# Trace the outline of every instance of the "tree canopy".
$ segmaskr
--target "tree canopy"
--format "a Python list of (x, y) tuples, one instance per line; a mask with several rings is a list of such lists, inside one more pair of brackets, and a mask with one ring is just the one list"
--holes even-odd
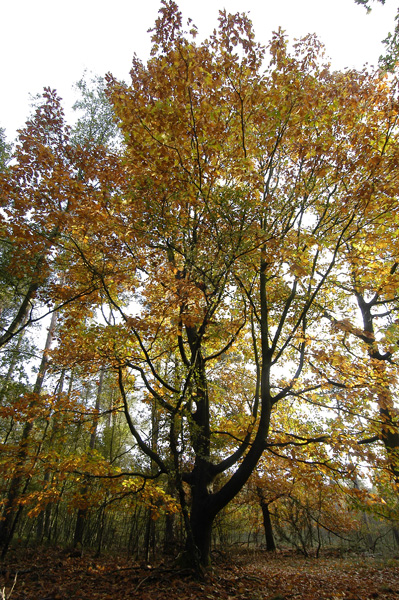
[[(397, 337), (398, 100), (397, 79), (366, 70), (335, 72), (324, 61), (322, 44), (312, 35), (291, 44), (280, 30), (266, 48), (257, 42), (247, 15), (220, 12), (219, 25), (207, 41), (197, 42), (195, 26), (184, 24), (176, 3), (164, 0), (152, 33), (152, 54), (146, 64), (134, 56), (129, 85), (108, 74), (105, 100), (102, 80), (95, 93), (81, 80), (82, 100), (76, 108), (87, 109), (74, 131), (66, 125), (59, 97), (50, 89), (20, 135), (11, 163), (1, 173), (2, 292), (8, 303), (2, 313), (2, 345), (7, 349), (46, 312), (58, 315), (51, 332), (58, 342), (52, 351), (47, 343), (35, 388), (6, 395), (4, 418), (15, 419), (18, 410), (36, 426), (5, 429), (4, 438), (13, 437), (14, 472), (4, 465), (4, 504), (2, 544), (7, 547), (40, 463), (48, 493), (41, 509), (55, 500), (68, 472), (74, 482), (72, 503), (78, 510), (75, 543), (81, 543), (88, 510), (105, 494), (105, 504), (140, 494), (154, 519), (163, 505), (168, 513), (181, 512), (186, 538), (185, 557), (198, 569), (209, 564), (212, 526), (223, 509), (247, 486), (255, 486), (263, 508), (288, 493), (280, 481), (281, 495), (267, 495), (287, 460), (293, 470), (305, 465), (299, 479), (333, 500), (340, 487), (359, 497), (359, 467), (382, 465), (383, 480), (397, 487), (399, 437), (395, 402)], [(66, 438), (75, 441), (75, 453), (61, 449), (63, 437), (55, 415), (62, 415)], [(44, 394), (43, 383), (50, 355), (55, 391)], [(109, 448), (109, 434), (118, 426), (119, 455)], [(121, 142), (112, 143), (111, 113), (120, 130)], [(323, 509), (316, 496), (309, 515)], [(87, 427), (85, 449), (79, 448), (83, 428)], [(69, 371), (69, 392), (64, 391), (64, 380)], [(89, 388), (96, 379), (99, 393)], [(73, 395), (74, 378), (81, 382)]]

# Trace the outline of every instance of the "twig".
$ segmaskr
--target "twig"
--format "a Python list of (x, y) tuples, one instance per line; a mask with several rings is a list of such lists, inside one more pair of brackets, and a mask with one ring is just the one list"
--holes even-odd
[(1, 600), (9, 600), (11, 596), (13, 591), (16, 584), (18, 572), (15, 573), (14, 581), (11, 588), (10, 589), (9, 593), (7, 595), (6, 588), (6, 587), (3, 588), (1, 592)]
[(142, 584), (153, 576), (153, 575), (151, 572), (147, 577), (143, 578), (138, 584), (134, 590), (133, 594), (134, 593), (140, 588)]

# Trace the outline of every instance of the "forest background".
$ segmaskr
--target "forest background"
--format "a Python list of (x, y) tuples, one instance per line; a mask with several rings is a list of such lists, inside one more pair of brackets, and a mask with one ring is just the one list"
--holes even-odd
[[(218, 27), (207, 40), (198, 41), (194, 23), (184, 21), (174, 2), (163, 2), (152, 32), (152, 54), (146, 63), (134, 57), (128, 85), (112, 76), (80, 79), (77, 121), (69, 128), (57, 93), (49, 88), (33, 99), (31, 115), (13, 147), (1, 136), (1, 437), (2, 516), (0, 534), (3, 559), (11, 546), (60, 545), (103, 552), (120, 551), (145, 559), (178, 550), (180, 564), (192, 566), (199, 575), (210, 564), (212, 551), (230, 544), (265, 544), (267, 551), (294, 546), (306, 556), (323, 548), (370, 550), (397, 545), (398, 430), (396, 396), (397, 377), (398, 201), (398, 108), (395, 24), (378, 69), (333, 71), (325, 60), (321, 43), (311, 34), (291, 45), (282, 30), (274, 33), (267, 47), (257, 42), (247, 16), (220, 12)], [(41, 348), (43, 322), (49, 325)]]

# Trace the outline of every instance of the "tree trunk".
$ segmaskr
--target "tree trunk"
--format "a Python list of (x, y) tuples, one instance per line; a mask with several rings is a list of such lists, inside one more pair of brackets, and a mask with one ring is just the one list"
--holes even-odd
[(276, 548), (274, 537), (269, 508), (269, 504), (264, 501), (261, 501), (261, 505), (265, 535), (266, 545), (266, 550), (269, 552), (275, 552)]
[[(47, 505), (46, 508), (40, 511), (37, 517), (36, 526), (36, 542), (39, 546), (43, 539), (45, 528), (45, 522), (46, 510), (48, 507)], [(50, 474), (47, 469), (44, 474), (43, 483), (45, 489), (50, 481)]]
[(391, 355), (380, 354), (375, 342), (376, 338), (374, 328), (374, 316), (371, 310), (379, 298), (378, 294), (371, 302), (367, 303), (361, 293), (355, 292), (357, 302), (361, 312), (363, 322), (363, 326), (366, 337), (361, 338), (366, 342), (369, 356), (373, 360), (372, 369), (375, 375), (376, 383), (376, 397), (381, 419), (381, 425), (380, 438), (384, 445), (386, 451), (390, 469), (396, 485), (399, 485), (399, 439), (398, 412), (395, 406), (392, 390), (387, 382), (387, 361)]
[(163, 550), (165, 554), (169, 554), (173, 551), (176, 546), (175, 532), (174, 531), (175, 515), (167, 513), (165, 519), (165, 525), (163, 546)]
[[(189, 540), (187, 547), (187, 552), (194, 552), (196, 558), (203, 567), (208, 567), (211, 563), (211, 551), (212, 527), (214, 518), (210, 517), (209, 512), (205, 509), (200, 510), (198, 506), (197, 510), (191, 510), (190, 521), (192, 536), (192, 540)], [(190, 547), (192, 542), (194, 543), (194, 548)]]
[(155, 522), (152, 516), (152, 510), (148, 508), (146, 516), (146, 521), (144, 541), (144, 553), (145, 561), (149, 564), (152, 550), (153, 557), (155, 550)]
[[(177, 543), (175, 531), (175, 521), (176, 521), (174, 513), (166, 513), (165, 518), (165, 524), (163, 544), (163, 552), (168, 555), (169, 555), (175, 552)], [(166, 491), (169, 495), (173, 495), (175, 491), (172, 483), (169, 476)]]
[(191, 488), (191, 506), (189, 530), (187, 532), (187, 550), (197, 574), (201, 567), (209, 567), (211, 560), (211, 543), (212, 525), (216, 516), (239, 492), (247, 482), (260, 458), (264, 449), (269, 427), (272, 404), (270, 389), (270, 369), (272, 354), (268, 344), (267, 325), (266, 278), (261, 269), (261, 334), (262, 358), (260, 371), (261, 411), (257, 432), (252, 443), (237, 469), (219, 491), (213, 492), (212, 485), (215, 478), (230, 466), (234, 466), (249, 446), (243, 441), (239, 450), (228, 459), (216, 465), (212, 464), (210, 456), (210, 415), (208, 394), (204, 361), (197, 345), (190, 338), (189, 330), (188, 337), (192, 353), (195, 353), (197, 368), (194, 374), (196, 382), (196, 411), (193, 416), (194, 428), (192, 443), (196, 456), (194, 468), (188, 480)]
[[(89, 509), (86, 505), (78, 510), (73, 541), (73, 547), (75, 548), (78, 546), (82, 547), (85, 527)], [(100, 408), (100, 404), (103, 384), (104, 376), (104, 369), (101, 367), (98, 390), (96, 398), (95, 411), (96, 411), (93, 422), (93, 429), (90, 436), (89, 447), (89, 453), (94, 450), (96, 441), (98, 421), (98, 412)], [(80, 491), (83, 498), (87, 495), (88, 489), (88, 485), (86, 482)]]
[[(4, 557), (12, 540), (13, 535), (21, 512), (21, 506), (16, 510), (16, 504), (24, 476), (23, 470), (28, 456), (28, 441), (34, 425), (32, 419), (25, 424), (21, 437), (20, 448), (17, 457), (15, 473), (11, 481), (4, 507), (0, 524), (0, 546), (2, 549), (2, 557)], [(45, 347), (43, 353), (41, 362), (33, 391), (35, 398), (30, 405), (31, 408), (38, 402), (37, 398), (41, 392), (49, 361), (48, 353), (50, 349), (54, 336), (57, 318), (57, 314), (53, 311), (51, 322), (48, 330)]]
[[(19, 352), (25, 333), (25, 329), (19, 335), (14, 349), (12, 355), (7, 373), (3, 381), (3, 385), (0, 394), (0, 403), (2, 403), (6, 394), (15, 369), (17, 363), (19, 358)], [(22, 326), (25, 326), (27, 318), (22, 322)]]
[[(51, 511), (51, 502), (37, 515), (36, 541), (39, 545), (42, 541), (45, 535), (48, 540)], [(64, 380), (65, 376), (65, 370), (63, 369), (56, 387), (57, 397), (57, 401), (60, 401), (63, 393)], [(59, 427), (57, 420), (53, 420), (52, 430), (49, 442), (50, 447), (52, 446), (54, 439)], [(51, 479), (49, 470), (45, 469), (43, 481), (45, 490), (47, 488)]]

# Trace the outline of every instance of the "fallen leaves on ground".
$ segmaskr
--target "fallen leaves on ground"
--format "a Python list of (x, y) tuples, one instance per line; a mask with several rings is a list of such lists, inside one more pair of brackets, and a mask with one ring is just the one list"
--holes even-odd
[(196, 581), (187, 570), (178, 570), (169, 565), (161, 564), (154, 566), (139, 564), (125, 557), (111, 557), (75, 556), (70, 552), (59, 550), (36, 551), (30, 550), (23, 553), (11, 554), (0, 567), (0, 597), (7, 598), (17, 573), (15, 585), (11, 595), (11, 600), (165, 600), (367, 600), (377, 599), (387, 600), (399, 598), (399, 557), (385, 560), (379, 558), (354, 556), (343, 558), (328, 557), (307, 559), (282, 553), (272, 555), (262, 552), (243, 552), (227, 557), (215, 565), (204, 581)]

